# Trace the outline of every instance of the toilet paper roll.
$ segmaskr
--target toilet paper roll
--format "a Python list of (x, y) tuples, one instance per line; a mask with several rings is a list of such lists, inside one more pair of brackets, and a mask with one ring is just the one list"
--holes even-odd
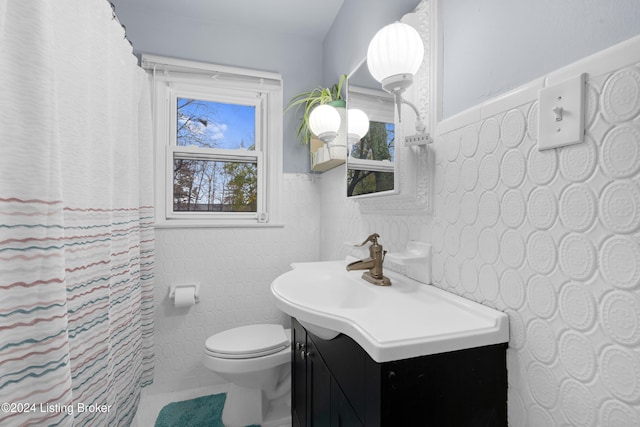
[(175, 291), (174, 303), (175, 307), (189, 307), (195, 304), (195, 287), (184, 287), (182, 288), (176, 288)]

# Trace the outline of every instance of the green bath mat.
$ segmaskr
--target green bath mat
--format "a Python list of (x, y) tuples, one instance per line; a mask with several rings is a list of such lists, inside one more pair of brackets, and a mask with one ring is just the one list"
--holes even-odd
[[(163, 407), (158, 415), (155, 423), (155, 427), (224, 427), (222, 420), (222, 412), (226, 397), (226, 393), (200, 397), (184, 401), (170, 403)], [(258, 426), (248, 426), (251, 427), (260, 427)]]

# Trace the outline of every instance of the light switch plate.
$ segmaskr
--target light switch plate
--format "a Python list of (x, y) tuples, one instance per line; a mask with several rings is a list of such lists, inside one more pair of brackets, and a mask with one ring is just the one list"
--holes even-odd
[(585, 87), (586, 73), (577, 76), (539, 91), (538, 131), (538, 147), (539, 151), (584, 142), (584, 123)]

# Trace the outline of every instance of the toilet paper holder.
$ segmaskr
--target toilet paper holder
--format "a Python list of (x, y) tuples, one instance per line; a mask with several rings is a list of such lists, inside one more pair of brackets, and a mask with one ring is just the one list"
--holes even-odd
[(199, 297), (200, 283), (191, 283), (189, 284), (175, 285), (171, 285), (170, 287), (169, 294), (169, 298), (171, 299), (175, 299), (175, 295), (176, 289), (181, 288), (190, 288), (190, 287), (194, 288), (194, 299), (195, 303), (199, 303)]

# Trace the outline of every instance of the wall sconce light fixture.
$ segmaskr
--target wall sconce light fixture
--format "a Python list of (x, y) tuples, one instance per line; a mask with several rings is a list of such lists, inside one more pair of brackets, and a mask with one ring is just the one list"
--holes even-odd
[(393, 95), (398, 113), (398, 118), (401, 123), (401, 107), (403, 103), (408, 105), (413, 109), (417, 116), (416, 128), (418, 135), (406, 138), (406, 143), (413, 145), (421, 145), (431, 142), (430, 138), (425, 132), (426, 128), (417, 108), (412, 104), (402, 98), (402, 94), (413, 82), (413, 78), (421, 66), (424, 56), (424, 45), (420, 35), (416, 29), (409, 25), (401, 22), (396, 22), (384, 27), (376, 33), (369, 45), (367, 55), (367, 62), (370, 73), (375, 79), (381, 83), (384, 90)]
[(365, 112), (359, 109), (349, 109), (347, 112), (348, 138), (348, 143), (350, 147), (357, 143), (368, 133), (369, 129), (369, 119)]
[(367, 63), (371, 74), (377, 81), (381, 82), (384, 90), (392, 94), (399, 95), (412, 84), (414, 76), (422, 63), (424, 54), (424, 46), (418, 31), (406, 23), (395, 22), (378, 31), (369, 44), (367, 55)]
[(324, 104), (314, 108), (309, 117), (309, 125), (310, 129), (318, 138), (326, 143), (332, 142), (336, 137), (340, 128), (341, 123), (341, 119), (340, 115), (336, 109), (330, 105)]

